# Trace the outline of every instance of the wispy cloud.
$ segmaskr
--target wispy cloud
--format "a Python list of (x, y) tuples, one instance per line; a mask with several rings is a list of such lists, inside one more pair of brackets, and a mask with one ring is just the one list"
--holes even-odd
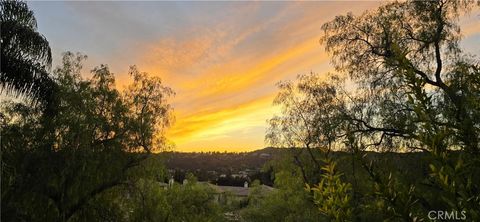
[[(277, 111), (271, 104), (277, 90), (274, 84), (281, 80), (292, 79), (297, 75), (311, 72), (324, 73), (330, 70), (329, 59), (319, 42), (322, 24), (337, 15), (351, 11), (358, 14), (364, 10), (376, 7), (382, 3), (375, 1), (347, 2), (321, 2), (145, 2), (45, 3), (49, 7), (44, 7), (43, 3), (32, 3), (39, 9), (34, 11), (40, 15), (40, 19), (52, 22), (59, 27), (39, 27), (55, 40), (56, 48), (67, 50), (70, 44), (79, 45), (92, 58), (91, 63), (108, 63), (117, 74), (119, 87), (128, 83), (126, 72), (130, 64), (137, 64), (140, 69), (159, 76), (178, 93), (173, 100), (177, 122), (168, 133), (169, 139), (176, 143), (178, 150), (188, 151), (211, 150), (241, 151), (264, 147), (263, 139), (267, 120)], [(461, 22), (465, 36), (476, 36), (472, 44), (478, 41), (480, 31), (478, 11), (474, 11), (470, 18)], [(66, 15), (56, 15), (56, 11), (68, 11), (75, 19), (58, 20)], [(63, 33), (53, 33), (59, 30), (69, 30)]]

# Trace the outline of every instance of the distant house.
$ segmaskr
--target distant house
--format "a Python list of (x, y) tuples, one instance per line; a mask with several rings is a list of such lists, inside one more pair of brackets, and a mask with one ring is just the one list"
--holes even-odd
[[(237, 204), (242, 204), (242, 202), (246, 202), (250, 193), (253, 188), (249, 187), (246, 181), (243, 187), (229, 186), (220, 186), (216, 185), (206, 182), (198, 182), (207, 186), (208, 186), (212, 189), (214, 196), (214, 200), (220, 204), (225, 205), (229, 205), (239, 203)], [(261, 192), (266, 194), (276, 189), (269, 186), (264, 185), (260, 185)]]
[(164, 189), (166, 190), (167, 188), (168, 190), (169, 184), (162, 182), (158, 182), (158, 185)]
[(207, 173), (213, 175), (217, 175), (217, 172), (214, 170), (210, 170), (208, 171), (207, 172)]
[(241, 175), (242, 178), (246, 178), (250, 175), (249, 174), (246, 170), (244, 171), (239, 171), (238, 174)]
[(262, 153), (258, 156), (261, 158), (265, 158), (266, 159), (271, 157), (271, 154), (267, 153)]
[(244, 173), (239, 173), (237, 174), (231, 174), (231, 177), (234, 178), (248, 178), (248, 174)]
[[(248, 182), (245, 182), (243, 187), (231, 186), (220, 186), (212, 184), (208, 182), (198, 182), (198, 184), (211, 188), (212, 193), (215, 201), (221, 205), (244, 204), (248, 201), (248, 197), (250, 193), (253, 188), (249, 186)], [(276, 189), (269, 186), (264, 185), (260, 185), (260, 189), (261, 193), (267, 194)], [(173, 186), (175, 182), (173, 178), (171, 178), (168, 183), (158, 182), (159, 186), (167, 189)], [(182, 184), (184, 185), (188, 184), (188, 180), (184, 179)]]

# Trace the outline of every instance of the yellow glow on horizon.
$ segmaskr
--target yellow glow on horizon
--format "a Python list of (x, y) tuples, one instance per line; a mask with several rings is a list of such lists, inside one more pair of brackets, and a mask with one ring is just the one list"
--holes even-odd
[(211, 111), (207, 112), (195, 113), (189, 116), (185, 116), (177, 121), (173, 128), (168, 132), (167, 136), (177, 143), (181, 144), (188, 140), (195, 139), (199, 140), (206, 139), (212, 139), (212, 137), (219, 137), (222, 133), (236, 129), (243, 128), (256, 125), (256, 121), (245, 118), (248, 116), (269, 116), (273, 114), (275, 108), (271, 104), (275, 95), (269, 95), (262, 98), (256, 99), (246, 103), (235, 106), (234, 107)]
[[(250, 128), (257, 127), (266, 128), (266, 120), (273, 117), (276, 108), (271, 105), (276, 91), (264, 95), (246, 99), (242, 98), (237, 102), (234, 98), (218, 100), (211, 109), (203, 110), (200, 104), (200, 110), (194, 112), (181, 110), (176, 112), (177, 122), (168, 132), (167, 137), (176, 144), (177, 149), (183, 151), (241, 151), (257, 149), (266, 146), (263, 142), (264, 130), (255, 138), (243, 141), (239, 141), (231, 138), (236, 132), (242, 132)], [(254, 86), (265, 84), (273, 85), (287, 76), (302, 74), (296, 71), (299, 65), (306, 65), (310, 67), (316, 63), (328, 63), (328, 57), (322, 52), (318, 42), (318, 38), (315, 37), (262, 60), (246, 68), (240, 64), (234, 67), (228, 64), (229, 68), (222, 69), (215, 66), (215, 72), (209, 70), (199, 76), (204, 79), (218, 79), (225, 84), (214, 83), (212, 86), (205, 82), (206, 86), (197, 84), (203, 80), (198, 79), (192, 80), (182, 86), (195, 92), (195, 97), (200, 98), (217, 97), (223, 95), (235, 95), (240, 94)], [(176, 100), (191, 100), (188, 96), (180, 96)], [(230, 74), (228, 70), (239, 70)], [(281, 66), (281, 70), (276, 69)]]
[[(321, 34), (320, 26), (328, 16), (321, 15), (313, 8), (305, 8), (303, 16), (297, 20), (290, 20), (280, 27), (270, 43), (260, 44), (252, 39), (274, 23), (276, 18), (254, 24), (238, 31), (232, 31), (229, 26), (208, 27), (203, 30), (194, 30), (194, 35), (179, 38), (167, 37), (150, 42), (141, 43), (138, 48), (137, 63), (140, 70), (160, 76), (165, 84), (172, 87), (178, 94), (171, 100), (175, 108), (176, 123), (167, 132), (167, 138), (176, 144), (175, 150), (185, 152), (202, 151), (239, 152), (248, 151), (265, 147), (264, 141), (264, 133), (267, 126), (266, 121), (278, 112), (278, 108), (271, 105), (277, 91), (275, 84), (280, 81), (294, 79), (296, 75), (312, 72), (323, 74), (333, 70), (329, 63), (329, 57), (319, 42)], [(465, 37), (480, 33), (479, 19), (469, 18), (462, 25), (462, 33)], [(371, 2), (367, 5), (355, 5), (355, 11), (378, 5), (378, 2)], [(128, 79), (123, 76), (118, 82), (126, 83)], [(335, 10), (325, 10), (333, 15), (338, 14)], [(288, 10), (276, 15), (280, 17)]]

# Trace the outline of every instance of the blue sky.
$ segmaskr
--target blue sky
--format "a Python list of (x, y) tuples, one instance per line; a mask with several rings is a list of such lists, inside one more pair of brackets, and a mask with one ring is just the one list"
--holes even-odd
[[(121, 88), (129, 82), (128, 67), (135, 64), (142, 70), (161, 77), (178, 94), (171, 101), (175, 107), (176, 123), (168, 133), (168, 137), (176, 144), (177, 150), (186, 151), (216, 150), (245, 151), (264, 147), (264, 134), (267, 120), (277, 111), (271, 104), (277, 90), (275, 85), (278, 81), (292, 79), (297, 75), (311, 72), (325, 73), (332, 70), (328, 56), (318, 41), (321, 35), (320, 25), (336, 16), (351, 11), (355, 14), (377, 7), (380, 3), (375, 1), (337, 2), (135, 2), (27, 2), (37, 18), (39, 30), (49, 41), (54, 53), (54, 64), (59, 63), (61, 52), (68, 51), (81, 52), (89, 56), (84, 69), (85, 76), (95, 66), (106, 63), (117, 76), (117, 87)], [(460, 21), (466, 31), (463, 45), (467, 52), (480, 54), (480, 17), (478, 9)]]

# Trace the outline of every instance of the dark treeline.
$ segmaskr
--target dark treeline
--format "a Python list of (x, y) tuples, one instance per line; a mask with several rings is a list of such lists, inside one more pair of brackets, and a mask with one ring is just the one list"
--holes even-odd
[[(476, 55), (465, 54), (460, 46), (462, 34), (458, 19), (480, 3), (473, 1), (414, 1), (388, 2), (378, 8), (359, 15), (340, 15), (323, 25), (319, 32), (321, 42), (330, 55), (335, 73), (301, 75), (294, 81), (281, 82), (274, 104), (281, 108), (281, 113), (269, 119), (266, 140), (270, 146), (284, 149), (272, 159), (268, 155), (249, 157), (249, 153), (233, 154), (197, 154), (199, 158), (169, 156), (160, 158), (154, 153), (171, 149), (164, 134), (173, 121), (171, 102), (174, 92), (161, 79), (140, 71), (135, 65), (130, 68), (131, 85), (122, 90), (115, 88), (115, 76), (106, 64), (100, 64), (91, 71), (91, 78), (81, 77), (82, 65), (87, 57), (79, 53), (65, 52), (58, 67), (51, 67), (52, 58), (49, 43), (38, 31), (34, 15), (25, 2), (1, 0), (1, 61), (0, 84), (1, 92), (16, 99), (2, 102), (0, 109), (1, 185), (1, 221), (338, 221), (419, 221), (460, 219), (470, 221), (480, 221), (480, 63)], [(227, 200), (215, 186), (197, 182), (195, 165), (203, 165), (204, 171), (223, 171), (231, 176), (210, 182), (241, 186), (240, 181), (230, 180), (244, 168), (260, 168), (259, 175), (251, 177), (247, 197), (243, 196), (246, 189), (239, 189)], [(183, 185), (176, 183), (166, 185), (172, 177), (189, 181)], [(187, 170), (170, 172), (172, 164)], [(260, 185), (261, 181), (276, 189)]]
[(261, 184), (265, 184), (271, 186), (273, 185), (273, 176), (270, 168), (264, 166), (265, 164), (276, 156), (282, 155), (284, 150), (272, 148), (266, 148), (249, 152), (231, 153), (219, 152), (195, 152), (191, 153), (173, 152), (163, 152), (155, 156), (165, 161), (165, 166), (173, 176), (174, 180), (181, 182), (185, 178), (188, 173), (192, 173), (196, 177), (198, 181), (207, 181), (217, 185), (232, 186), (244, 186), (245, 181), (250, 183), (255, 180), (259, 180)]
[(249, 152), (237, 153), (190, 153), (170, 152), (162, 153), (168, 168), (178, 168), (188, 170), (193, 170), (200, 169), (208, 171), (216, 170), (220, 170), (225, 173), (227, 171), (236, 171), (249, 168), (254, 169), (262, 168), (263, 165), (274, 156), (280, 154), (281, 150), (269, 148)]

